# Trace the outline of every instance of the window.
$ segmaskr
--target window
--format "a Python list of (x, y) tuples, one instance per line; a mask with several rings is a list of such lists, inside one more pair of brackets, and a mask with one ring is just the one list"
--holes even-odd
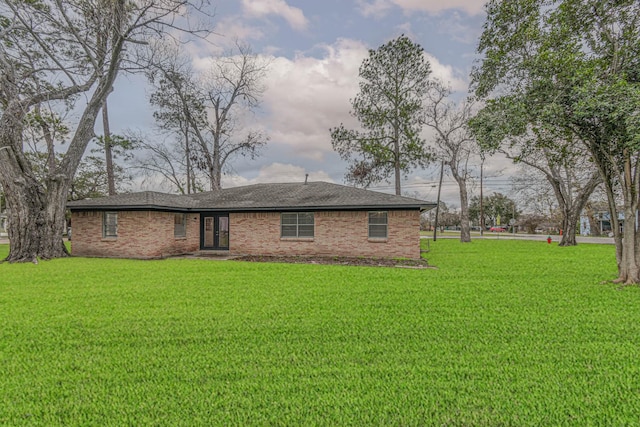
[(374, 211), (369, 213), (369, 238), (387, 238), (387, 211)]
[(103, 237), (117, 237), (117, 219), (118, 215), (117, 212), (103, 212)]
[(178, 213), (174, 214), (174, 237), (178, 238), (182, 237), (186, 237), (186, 214), (181, 214)]
[(314, 212), (308, 213), (281, 213), (281, 237), (286, 238), (314, 238)]

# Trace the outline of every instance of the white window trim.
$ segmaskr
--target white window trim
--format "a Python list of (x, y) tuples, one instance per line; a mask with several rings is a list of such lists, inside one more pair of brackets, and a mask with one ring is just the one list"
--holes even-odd
[[(187, 214), (183, 213), (174, 213), (174, 238), (177, 239), (182, 239), (186, 238), (187, 232)], [(176, 234), (176, 226), (175, 219), (176, 215), (181, 215), (182, 219), (183, 233), (179, 234)]]
[[(116, 211), (104, 211), (102, 217), (102, 237), (106, 239), (113, 239), (118, 237), (118, 212)], [(115, 216), (115, 229), (114, 234), (107, 234), (107, 216), (111, 214)]]
[[(388, 239), (389, 229), (388, 224), (389, 220), (389, 216), (388, 211), (370, 211), (367, 213), (368, 225), (368, 239), (378, 241), (385, 241)], [(385, 224), (371, 224), (371, 213), (384, 213), (386, 221)], [(385, 229), (385, 237), (377, 236), (372, 236), (371, 231), (373, 226), (381, 226), (384, 225)]]

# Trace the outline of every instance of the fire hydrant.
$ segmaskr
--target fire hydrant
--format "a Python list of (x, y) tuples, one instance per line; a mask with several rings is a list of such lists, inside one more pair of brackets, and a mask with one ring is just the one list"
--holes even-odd
[(546, 238), (548, 244), (551, 244), (552, 240), (551, 236), (549, 234), (547, 238), (547, 240)]

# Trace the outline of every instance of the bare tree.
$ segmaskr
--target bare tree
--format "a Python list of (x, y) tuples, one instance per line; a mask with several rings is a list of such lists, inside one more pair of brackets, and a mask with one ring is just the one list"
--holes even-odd
[[(231, 159), (237, 155), (255, 157), (269, 139), (260, 131), (252, 129), (246, 125), (246, 117), (254, 114), (260, 103), (260, 98), (264, 90), (263, 81), (269, 64), (252, 53), (248, 46), (236, 42), (236, 50), (214, 59), (209, 70), (201, 75), (197, 75), (183, 58), (170, 49), (161, 50), (164, 56), (162, 60), (157, 62), (150, 78), (155, 88), (150, 100), (157, 109), (154, 116), (161, 129), (183, 137), (183, 156), (187, 175), (186, 180), (176, 176), (168, 181), (176, 183), (176, 179), (185, 181), (189, 193), (196, 168), (207, 176), (211, 190), (221, 189), (222, 174), (230, 167)], [(164, 176), (173, 175), (178, 169), (178, 165), (168, 165), (166, 159), (150, 159), (155, 155), (163, 157), (159, 146), (150, 149), (146, 170), (150, 170), (164, 162), (166, 170), (157, 172)]]
[[(95, 120), (122, 68), (139, 68), (142, 64), (137, 61), (147, 39), (167, 35), (166, 28), (179, 29), (181, 22), (188, 26), (188, 12), (198, 6), (187, 0), (115, 0), (107, 2), (99, 0), (39, 0), (27, 2), (19, 0), (0, 0), (0, 11), (0, 136), (0, 183), (5, 191), (8, 209), (8, 232), (11, 243), (7, 261), (34, 261), (68, 255), (62, 239), (65, 222), (65, 205), (73, 176), (79, 165), (88, 143), (94, 136)], [(26, 115), (46, 102), (70, 106), (81, 94), (84, 107), (62, 160), (49, 170), (44, 184), (37, 179), (23, 149), (23, 129)]]
[(471, 242), (468, 187), (471, 176), (469, 162), (473, 154), (477, 150), (475, 140), (467, 126), (472, 113), (472, 104), (466, 100), (456, 104), (448, 99), (451, 94), (451, 89), (440, 82), (434, 80), (427, 93), (427, 100), (424, 112), (424, 124), (435, 131), (436, 156), (444, 162), (459, 188), (461, 210), (460, 211), (461, 242)]
[(515, 175), (510, 178), (511, 187), (517, 203), (523, 210), (537, 216), (544, 217), (549, 216), (552, 212), (557, 211), (558, 207), (557, 201), (553, 190), (543, 173), (538, 170), (522, 164), (518, 169)]
[(193, 192), (203, 191), (205, 182), (199, 174), (195, 173), (186, 173), (189, 169), (188, 156), (185, 151), (183, 140), (178, 139), (174, 142), (142, 142), (140, 146), (144, 151), (143, 155), (136, 160), (135, 169), (141, 170), (146, 180), (163, 185), (168, 185), (172, 190), (176, 190), (181, 194), (190, 194)]
[(153, 89), (149, 99), (152, 106), (156, 108), (153, 114), (159, 129), (176, 141), (172, 148), (166, 147), (165, 142), (142, 144), (147, 153), (139, 162), (139, 166), (149, 178), (160, 176), (162, 180), (171, 184), (181, 193), (188, 194), (195, 190), (197, 181), (192, 164), (192, 144), (194, 129), (201, 129), (206, 123), (206, 116), (203, 103), (189, 59), (180, 54), (179, 46), (174, 44), (158, 43), (154, 45), (155, 59), (153, 66), (149, 69), (147, 75)]

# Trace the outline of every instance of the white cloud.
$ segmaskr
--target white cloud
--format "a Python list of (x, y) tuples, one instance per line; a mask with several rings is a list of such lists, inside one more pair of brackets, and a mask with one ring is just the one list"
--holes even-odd
[(321, 46), (324, 56), (319, 58), (299, 54), (292, 59), (281, 57), (275, 58), (271, 65), (268, 80), (268, 88), (264, 96), (264, 105), (269, 114), (265, 119), (272, 141), (290, 146), (298, 156), (321, 161), (325, 154), (332, 151), (328, 129), (349, 120), (350, 100), (358, 91), (358, 69), (368, 50), (363, 43), (351, 40), (342, 39), (332, 46)]
[(432, 72), (432, 77), (439, 79), (450, 86), (454, 92), (466, 91), (468, 87), (468, 82), (457, 73), (452, 66), (443, 64), (434, 56), (428, 53), (424, 53), (431, 66)]
[(305, 30), (309, 24), (301, 9), (295, 7), (289, 6), (285, 0), (242, 0), (243, 8), (247, 15), (260, 18), (270, 15), (274, 15), (281, 16), (294, 30)]
[(474, 15), (481, 13), (486, 0), (385, 0), (358, 0), (360, 11), (364, 16), (370, 16), (379, 17), (385, 14), (394, 6), (401, 8), (406, 13), (418, 11), (418, 12), (437, 13), (447, 10), (456, 9), (461, 10), (469, 14)]
[(237, 175), (223, 177), (223, 188), (255, 184), (258, 183), (275, 183), (298, 182), (304, 182), (306, 173), (309, 174), (308, 181), (317, 181), (334, 182), (326, 172), (322, 171), (308, 171), (302, 167), (290, 164), (284, 164), (276, 162), (261, 168), (257, 176), (251, 179)]
[[(228, 17), (218, 22), (215, 28), (215, 33), (222, 35), (222, 38), (233, 42), (237, 39), (242, 41), (259, 40), (263, 39), (264, 35), (263, 31), (257, 27), (248, 25), (244, 23), (237, 17)], [(217, 41), (220, 37), (215, 37)]]
[[(299, 54), (291, 59), (279, 57), (273, 59), (267, 79), (268, 87), (263, 98), (263, 105), (267, 114), (262, 120), (271, 138), (272, 144), (281, 144), (289, 147), (293, 154), (300, 157), (317, 161), (322, 161), (328, 153), (332, 152), (329, 129), (343, 123), (348, 127), (357, 127), (357, 121), (349, 115), (351, 108), (350, 99), (354, 98), (358, 91), (358, 70), (363, 60), (368, 54), (368, 47), (363, 42), (347, 39), (340, 39), (334, 44), (320, 46), (323, 54), (320, 58)], [(467, 83), (457, 75), (452, 67), (441, 63), (433, 55), (425, 54), (432, 66), (433, 76), (451, 85), (454, 90), (466, 90)]]
[(393, 3), (389, 0), (374, 0), (370, 3), (365, 0), (357, 0), (360, 12), (363, 16), (367, 17), (371, 16), (377, 18), (381, 18), (393, 7)]
[(407, 11), (422, 11), (435, 13), (443, 11), (443, 10), (456, 9), (462, 10), (470, 14), (478, 14), (482, 12), (486, 0), (449, 0), (445, 1), (439, 0), (392, 0), (396, 5)]

